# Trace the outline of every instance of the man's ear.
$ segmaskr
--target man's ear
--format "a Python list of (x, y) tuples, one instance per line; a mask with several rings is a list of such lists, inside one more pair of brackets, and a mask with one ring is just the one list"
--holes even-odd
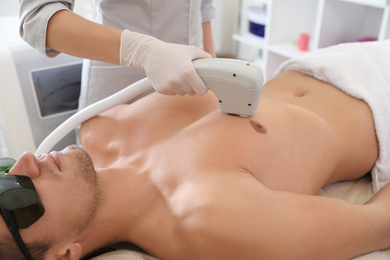
[(50, 252), (48, 252), (48, 259), (59, 260), (79, 260), (81, 256), (82, 248), (80, 244), (78, 243), (71, 243), (73, 244), (68, 244), (54, 250)]

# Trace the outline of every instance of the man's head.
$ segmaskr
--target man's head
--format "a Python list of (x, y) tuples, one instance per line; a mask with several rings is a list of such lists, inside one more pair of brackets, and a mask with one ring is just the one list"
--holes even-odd
[[(80, 235), (93, 220), (100, 201), (100, 190), (96, 174), (91, 159), (85, 151), (76, 146), (70, 146), (58, 153), (53, 152), (48, 155), (42, 155), (36, 159), (32, 153), (25, 153), (17, 162), (8, 173), (9, 175), (25, 177), (32, 182), (38, 197), (44, 208), (44, 213), (38, 220), (25, 229), (16, 229), (20, 232), (21, 237), (31, 253), (35, 252), (34, 259), (41, 259), (42, 254), (49, 258), (56, 258), (63, 255), (70, 259), (79, 257), (81, 250), (80, 245), (74, 242), (77, 236)], [(17, 247), (4, 221), (0, 217), (0, 250), (3, 254), (3, 247), (8, 248), (12, 244)], [(7, 257), (4, 259), (23, 259), (23, 253), (20, 258), (14, 255), (11, 258)], [(0, 253), (0, 260), (5, 256)]]

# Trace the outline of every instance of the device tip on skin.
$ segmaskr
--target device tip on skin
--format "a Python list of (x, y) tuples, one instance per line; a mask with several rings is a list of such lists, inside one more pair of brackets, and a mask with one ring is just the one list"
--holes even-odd
[(256, 131), (260, 133), (265, 134), (267, 133), (267, 129), (259, 122), (252, 119), (251, 118), (250, 123), (254, 129)]

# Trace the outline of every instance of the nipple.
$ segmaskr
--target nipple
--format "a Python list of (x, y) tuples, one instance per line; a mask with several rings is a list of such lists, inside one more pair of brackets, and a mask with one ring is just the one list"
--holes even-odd
[(259, 122), (251, 119), (250, 122), (255, 131), (259, 132), (260, 133), (265, 134), (267, 133), (267, 129)]

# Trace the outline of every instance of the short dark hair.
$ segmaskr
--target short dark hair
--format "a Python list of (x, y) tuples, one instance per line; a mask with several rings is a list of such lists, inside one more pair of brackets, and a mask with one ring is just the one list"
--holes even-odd
[[(7, 235), (0, 236), (0, 260), (16, 260), (25, 259), (24, 254), (20, 250), (16, 243), (12, 237)], [(30, 243), (25, 243), (30, 253), (34, 260), (43, 260), (46, 254), (48, 249), (53, 245), (53, 241), (41, 240), (36, 242)]]

